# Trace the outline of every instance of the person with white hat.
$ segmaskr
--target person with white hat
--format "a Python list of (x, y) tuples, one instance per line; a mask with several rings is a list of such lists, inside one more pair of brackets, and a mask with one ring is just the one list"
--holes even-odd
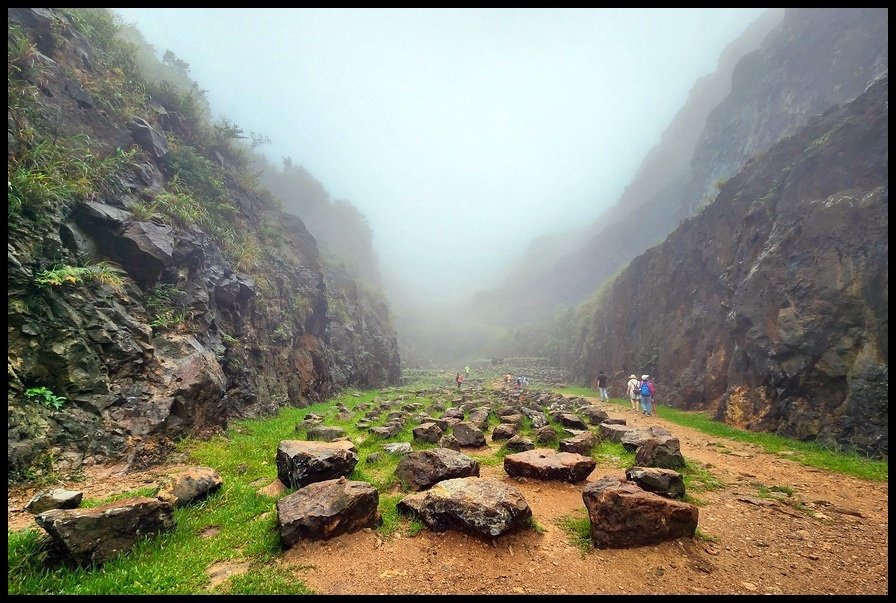
[(634, 374), (631, 374), (627, 383), (627, 393), (630, 399), (632, 408), (633, 411), (637, 411), (640, 398), (639, 390), (640, 384), (637, 378)]

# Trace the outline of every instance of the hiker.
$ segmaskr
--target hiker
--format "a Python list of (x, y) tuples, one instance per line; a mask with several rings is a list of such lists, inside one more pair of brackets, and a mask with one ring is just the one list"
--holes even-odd
[(648, 378), (649, 387), (651, 394), (651, 413), (656, 413), (655, 409), (656, 403), (655, 396), (656, 390), (653, 377), (652, 376)]
[(512, 375), (509, 371), (506, 375), (505, 373), (504, 379), (505, 389), (509, 389), (512, 381)]
[(652, 407), (651, 398), (652, 396), (651, 385), (649, 381), (649, 375), (646, 374), (641, 376), (640, 391), (641, 409), (643, 415), (652, 416)]
[(462, 373), (458, 372), (456, 375), (456, 381), (458, 390), (459, 389), (464, 381), (464, 377)]
[(464, 371), (465, 377), (468, 377), (470, 372), (470, 368), (469, 365), (466, 365)]
[(521, 389), (522, 385), (522, 377), (520, 376), (518, 376), (515, 383), (515, 388), (517, 389)]
[(607, 384), (607, 378), (604, 372), (600, 370), (597, 382), (601, 401), (606, 402), (608, 401)]
[(637, 411), (640, 400), (640, 384), (637, 378), (634, 374), (631, 374), (627, 383), (627, 393), (631, 403), (631, 410)]

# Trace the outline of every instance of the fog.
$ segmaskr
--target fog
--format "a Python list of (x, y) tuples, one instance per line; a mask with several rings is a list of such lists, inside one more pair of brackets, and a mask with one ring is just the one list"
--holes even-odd
[(257, 149), (278, 163), (286, 155), (317, 178), (335, 199), (348, 199), (367, 216), (384, 273), (401, 282), (406, 293), (419, 299), (458, 300), (495, 281), (496, 275), (538, 235), (589, 223), (618, 198), (648, 151), (683, 104), (696, 79), (713, 71), (722, 49), (761, 14), (761, 9), (145, 9), (115, 9), (127, 23), (134, 23), (160, 54), (169, 49), (190, 65), (190, 74), (206, 91), (214, 114), (228, 117), (245, 130), (267, 134), (272, 142)]

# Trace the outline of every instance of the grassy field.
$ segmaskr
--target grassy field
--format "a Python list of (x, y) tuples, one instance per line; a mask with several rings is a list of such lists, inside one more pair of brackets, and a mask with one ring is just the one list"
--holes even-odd
[[(713, 420), (706, 412), (684, 411), (660, 405), (655, 408), (656, 415), (670, 422), (686, 427), (698, 430), (711, 436), (760, 446), (765, 452), (779, 454), (804, 465), (875, 481), (888, 481), (888, 461), (871, 459), (859, 453), (839, 450), (831, 450), (813, 442), (803, 442), (787, 438), (770, 433), (745, 431)], [(554, 390), (567, 396), (576, 396), (598, 398), (598, 391), (580, 387), (554, 388)], [(629, 400), (610, 398), (609, 403), (627, 408), (630, 404)]]
[[(381, 391), (348, 391), (336, 398), (305, 408), (283, 408), (276, 417), (233, 422), (227, 433), (208, 441), (184, 441), (181, 445), (195, 463), (210, 466), (222, 475), (224, 486), (202, 502), (175, 510), (176, 529), (139, 542), (135, 548), (98, 568), (72, 568), (53, 563), (48, 557), (45, 535), (38, 528), (8, 533), (8, 593), (18, 594), (313, 594), (294, 573), (275, 562), (282, 551), (276, 524), (275, 498), (258, 492), (277, 477), (275, 459), (278, 443), (285, 439), (304, 439), (305, 431), (296, 427), (310, 413), (322, 415), (326, 425), (342, 427), (358, 449), (360, 459), (349, 479), (369, 482), (380, 491), (379, 510), (382, 520), (377, 532), (384, 538), (415, 535), (424, 527), (418, 520), (397, 514), (396, 505), (403, 495), (396, 492), (395, 469), (401, 457), (382, 451), (383, 443), (412, 441), (411, 425), (392, 438), (382, 439), (354, 427), (364, 408), (402, 396), (402, 404), (415, 403), (425, 410), (435, 401), (430, 392), (417, 385)], [(790, 453), (789, 458), (805, 464), (869, 479), (887, 480), (887, 463), (838, 453), (776, 436), (740, 431), (714, 422), (704, 415), (658, 407), (659, 416), (674, 423), (702, 430), (719, 438), (756, 443), (771, 452)], [(690, 502), (700, 505), (699, 493), (723, 486), (707, 469), (688, 462), (682, 471)], [(624, 468), (634, 464), (634, 455), (617, 443), (603, 442), (592, 453), (599, 464)], [(249, 570), (212, 587), (206, 569), (219, 562), (247, 563)], [(587, 516), (583, 513), (563, 519), (562, 526), (583, 551), (588, 550)], [(499, 465), (507, 451), (501, 450), (466, 453), (484, 465)], [(142, 488), (138, 491), (117, 494), (108, 500), (85, 500), (81, 506), (89, 507), (128, 495), (152, 495), (152, 489)], [(564, 395), (594, 397), (595, 391), (579, 388), (563, 388)], [(339, 418), (338, 403), (348, 409), (350, 417)], [(531, 422), (525, 420), (521, 433), (531, 436)], [(201, 537), (210, 527), (219, 530), (213, 538)], [(436, 446), (414, 442), (415, 451)], [(626, 406), (629, 401), (614, 399), (610, 403)], [(384, 424), (385, 416), (372, 424)], [(531, 529), (539, 529), (536, 517)], [(490, 426), (498, 422), (492, 416)]]

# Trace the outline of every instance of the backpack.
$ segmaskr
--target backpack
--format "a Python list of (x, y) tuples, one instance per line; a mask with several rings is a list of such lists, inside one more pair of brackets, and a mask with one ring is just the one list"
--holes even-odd
[(640, 394), (643, 396), (650, 396), (651, 394), (648, 382), (646, 381), (645, 381), (641, 383), (640, 388)]

